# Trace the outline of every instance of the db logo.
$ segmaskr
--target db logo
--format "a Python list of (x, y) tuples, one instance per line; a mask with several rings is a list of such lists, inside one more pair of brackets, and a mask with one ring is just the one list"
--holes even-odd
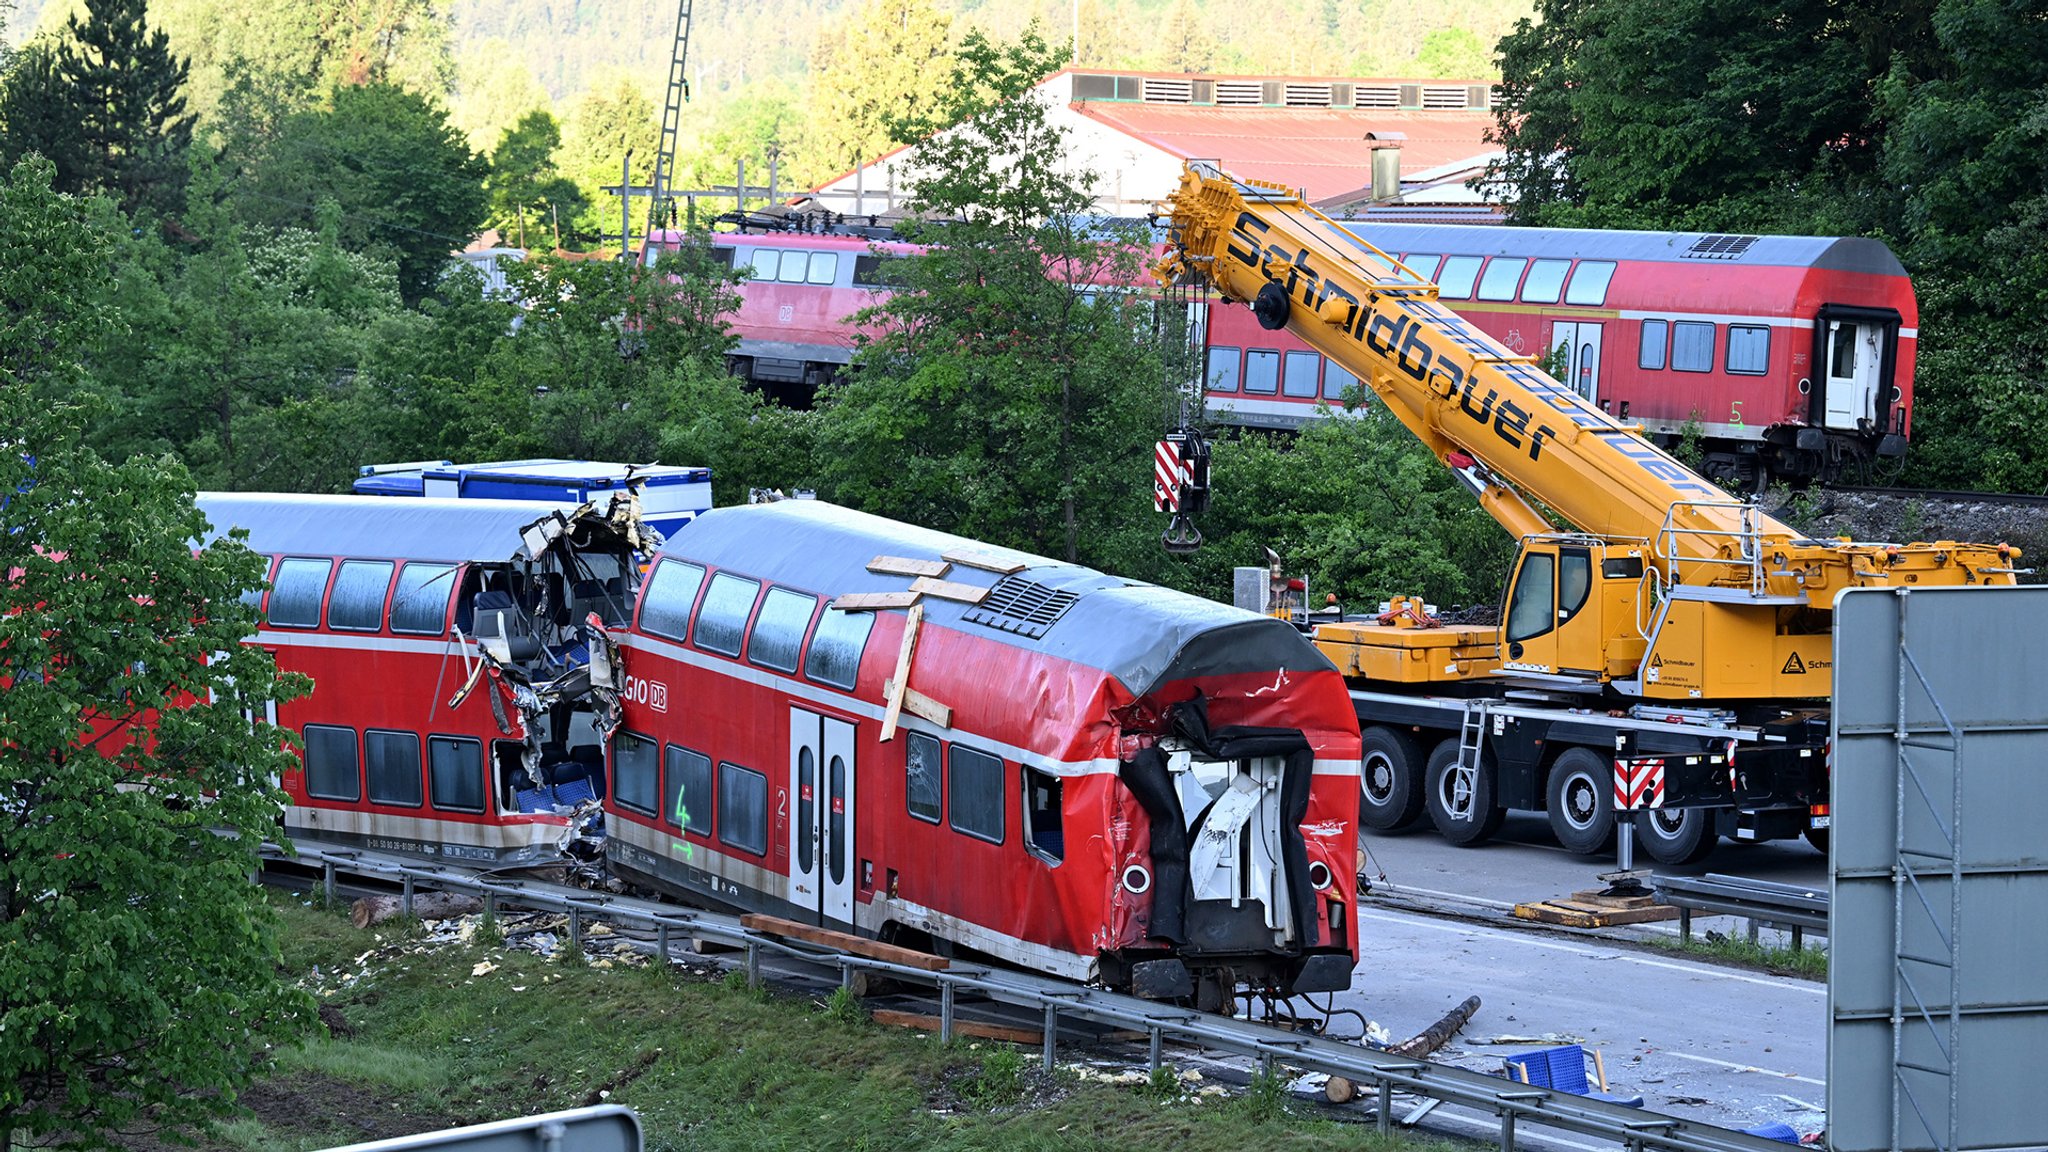
[(647, 705), (653, 712), (666, 713), (668, 709), (668, 686), (664, 683), (637, 677), (628, 676), (622, 696), (626, 701)]
[(783, 323), (793, 323), (794, 313), (793, 305), (784, 304), (779, 307), (778, 312), (778, 322)]

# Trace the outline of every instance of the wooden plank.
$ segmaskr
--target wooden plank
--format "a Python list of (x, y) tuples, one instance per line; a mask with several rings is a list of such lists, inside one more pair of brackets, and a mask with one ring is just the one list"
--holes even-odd
[(911, 607), (917, 604), (922, 594), (915, 591), (891, 591), (883, 592), (842, 594), (832, 602), (831, 607), (846, 611), (869, 611)]
[(920, 577), (912, 582), (910, 590), (935, 597), (970, 604), (978, 604), (987, 596), (989, 589), (968, 584), (925, 577)]
[(951, 570), (952, 564), (943, 560), (924, 560), (883, 555), (875, 557), (866, 566), (867, 570), (877, 574), (939, 578), (944, 576)]
[[(954, 1034), (1026, 1045), (1041, 1045), (1044, 1040), (1042, 1031), (960, 1019), (956, 1016), (953, 1025)], [(939, 1016), (889, 1009), (877, 1009), (870, 1014), (875, 1023), (938, 1033), (941, 1029), (941, 1020)]]
[(885, 713), (878, 738), (882, 743), (893, 740), (899, 723), (916, 641), (923, 617), (923, 604), (914, 604), (906, 616), (895, 676), (887, 684)]
[[(905, 688), (902, 694), (902, 709), (942, 727), (951, 728), (951, 709), (915, 689)], [(892, 697), (896, 695), (895, 680), (885, 681), (885, 696)]]
[(1014, 574), (1028, 566), (1025, 562), (976, 551), (962, 549), (942, 552), (942, 558), (955, 564), (1004, 575)]
[(740, 918), (743, 927), (781, 937), (820, 945), (902, 966), (928, 971), (944, 971), (951, 963), (945, 958), (841, 932), (763, 914), (746, 914)]
[(1679, 909), (1663, 906), (1636, 908), (1612, 908), (1566, 900), (1554, 900), (1517, 904), (1512, 914), (1519, 919), (1579, 928), (1593, 928), (1676, 919)]

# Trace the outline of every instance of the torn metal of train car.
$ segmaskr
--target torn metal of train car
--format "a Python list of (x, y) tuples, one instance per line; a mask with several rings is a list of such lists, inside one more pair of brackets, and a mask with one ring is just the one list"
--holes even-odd
[(465, 681), (446, 704), (457, 709), (481, 685), (500, 731), (519, 740), (518, 764), (503, 764), (522, 810), (571, 810), (575, 841), (587, 849), (597, 844), (603, 782), (602, 751), (620, 721), (624, 665), (612, 630), (628, 624), (639, 578), (638, 558), (659, 546), (662, 536), (641, 521), (637, 500), (622, 492), (567, 512), (550, 511), (520, 529), (521, 548), (503, 564), (482, 565), (472, 603), (473, 635), (464, 636)]

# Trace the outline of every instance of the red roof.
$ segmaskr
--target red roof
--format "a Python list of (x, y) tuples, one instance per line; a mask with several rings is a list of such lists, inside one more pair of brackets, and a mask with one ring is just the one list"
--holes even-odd
[(1072, 103), (1072, 110), (1180, 157), (1217, 160), (1233, 175), (1307, 189), (1312, 200), (1371, 185), (1371, 159), (1366, 134), (1401, 133), (1401, 172), (1414, 173), (1472, 157), (1490, 149), (1482, 137), (1495, 121), (1491, 111), (1414, 111), (1305, 108), (1243, 108), (1089, 101)]

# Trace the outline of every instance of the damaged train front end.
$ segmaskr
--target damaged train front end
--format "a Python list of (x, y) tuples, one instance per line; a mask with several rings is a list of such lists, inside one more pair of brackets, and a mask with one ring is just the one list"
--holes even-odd
[(1192, 1001), (1202, 1010), (1224, 1010), (1241, 991), (1274, 998), (1349, 989), (1356, 958), (1356, 799), (1360, 739), (1342, 679), (1284, 623), (1267, 620), (1232, 624), (1189, 639), (1151, 692), (1119, 713), (1119, 781), (1135, 803), (1117, 877), (1118, 895), (1131, 911), (1118, 936), (1127, 943), (1102, 954), (1104, 977), (1145, 997)]

